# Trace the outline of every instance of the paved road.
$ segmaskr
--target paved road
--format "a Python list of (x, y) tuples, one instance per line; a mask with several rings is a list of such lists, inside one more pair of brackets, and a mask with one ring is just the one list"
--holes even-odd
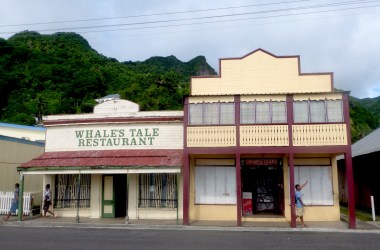
[(290, 232), (248, 232), (214, 231), (172, 230), (113, 229), (79, 228), (52, 228), (30, 227), (0, 227), (0, 250), (17, 249), (40, 250), (46, 249), (53, 250), (82, 249), (153, 249), (157, 250), (164, 249), (178, 249), (182, 250), (193, 249), (201, 250), (204, 249), (211, 250), (215, 249), (219, 250), (228, 249), (379, 249), (380, 243), (380, 239), (379, 234), (363, 233)]

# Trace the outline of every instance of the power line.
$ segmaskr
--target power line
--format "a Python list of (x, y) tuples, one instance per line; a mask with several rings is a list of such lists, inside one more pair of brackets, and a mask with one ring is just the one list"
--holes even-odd
[[(85, 31), (81, 31), (81, 33), (91, 33), (116, 31), (127, 30), (133, 30), (148, 29), (161, 28), (176, 27), (183, 26), (198, 25), (205, 24), (222, 23), (240, 21), (253, 20), (262, 19), (266, 19), (292, 16), (305, 15), (321, 13), (333, 12), (349, 10), (356, 9), (360, 9), (358, 8), (344, 8), (346, 9), (328, 10), (320, 11), (308, 12), (300, 13), (286, 14), (270, 16), (256, 17), (240, 19), (223, 20), (213, 21), (202, 22), (192, 23), (176, 24), (166, 25), (152, 26), (140, 27), (121, 29), (103, 30)], [(363, 8), (378, 7), (380, 6), (380, 4), (378, 5), (360, 7), (361, 9)]]
[[(99, 25), (77, 27), (65, 28), (58, 28), (35, 30), (41, 32), (55, 31), (72, 30), (76, 30), (93, 29), (110, 27), (131, 26), (146, 25), (162, 23), (168, 23), (189, 21), (211, 19), (215, 19), (228, 17), (241, 16), (251, 15), (266, 14), (280, 12), (296, 11), (300, 10), (311, 9), (317, 9), (331, 7), (337, 7), (347, 5), (355, 5), (364, 3), (379, 2), (373, 0), (371, 1), (351, 1), (335, 3), (305, 6), (289, 8), (267, 10), (263, 11), (248, 12), (229, 14), (209, 16), (199, 17), (186, 18), (174, 19), (155, 21), (151, 21), (119, 24)], [(380, 5), (371, 5), (367, 6), (358, 6), (347, 8), (336, 9), (328, 10), (321, 10), (312, 12), (298, 13), (285, 14), (277, 15), (235, 19), (210, 21), (193, 23), (172, 24), (140, 27), (138, 27), (123, 29), (103, 30), (97, 31), (96, 30), (90, 31), (80, 31), (83, 33), (110, 31), (126, 30), (147, 29), (167, 27), (185, 26), (194, 25), (213, 23), (229, 22), (249, 20), (256, 19), (262, 19), (282, 17), (291, 16), (332, 12), (350, 10), (367, 8), (371, 8), (380, 6)], [(14, 31), (12, 32), (0, 32), (2, 34), (11, 34), (18, 33)]]
[(36, 23), (16, 24), (4, 25), (0, 25), (0, 29), (2, 27), (10, 27), (30, 25), (31, 26), (35, 25), (52, 24), (68, 23), (83, 22), (93, 21), (108, 20), (122, 19), (133, 18), (143, 17), (158, 16), (167, 15), (182, 14), (202, 12), (213, 11), (232, 9), (252, 7), (257, 7), (273, 5), (286, 4), (292, 3), (307, 2), (311, 0), (298, 0), (296, 1), (292, 1), (280, 2), (260, 4), (246, 5), (238, 6), (234, 6), (219, 8), (202, 9), (185, 11), (171, 12), (156, 13), (150, 14), (134, 15), (118, 17), (112, 17), (96, 18), (88, 19), (66, 20), (62, 21), (40, 22)]

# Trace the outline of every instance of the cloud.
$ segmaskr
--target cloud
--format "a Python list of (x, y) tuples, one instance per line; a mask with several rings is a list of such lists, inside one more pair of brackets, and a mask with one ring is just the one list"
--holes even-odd
[[(361, 4), (324, 8), (314, 8), (298, 10), (292, 9), (319, 4), (334, 4), (342, 1), (291, 1), (287, 4), (267, 5), (278, 1), (241, 1), (214, 0), (206, 1), (196, 0), (190, 1), (116, 0), (103, 1), (97, 0), (67, 0), (63, 1), (41, 0), (3, 0), (0, 12), (0, 37), (6, 38), (12, 35), (3, 32), (30, 30), (39, 30), (87, 26), (124, 25), (92, 29), (73, 30), (87, 39), (92, 47), (105, 56), (116, 58), (120, 61), (141, 61), (153, 56), (166, 56), (173, 55), (183, 61), (188, 61), (199, 55), (206, 56), (208, 63), (217, 70), (219, 66), (218, 58), (240, 57), (260, 47), (278, 56), (301, 55), (301, 69), (303, 73), (316, 72), (334, 72), (335, 88), (351, 91), (351, 95), (359, 98), (380, 96), (379, 80), (380, 76), (380, 51), (377, 44), (380, 39), (380, 7), (356, 8), (360, 6), (371, 6)], [(233, 14), (274, 10), (287, 9), (288, 11), (252, 14), (248, 15), (228, 16)], [(86, 22), (82, 21), (63, 23), (48, 23), (49, 21), (100, 19)], [(5, 26), (12, 24), (24, 24), (45, 23), (41, 25)], [(170, 22), (169, 21), (188, 18), (202, 18), (183, 21)], [(120, 19), (101, 19), (101, 18), (140, 16)], [(346, 9), (348, 10), (321, 12), (334, 8)], [(260, 4), (266, 5), (237, 8), (232, 7)], [(202, 9), (216, 9), (203, 12), (194, 12)], [(217, 15), (225, 17), (205, 19)], [(151, 15), (159, 13), (173, 13), (164, 15)], [(116, 30), (88, 33), (89, 31)], [(238, 21), (228, 22), (232, 19), (242, 19)], [(138, 25), (131, 25), (131, 23), (145, 23)], [(54, 31), (47, 31), (41, 33), (54, 33)], [(154, 28), (147, 28), (152, 26), (161, 26)], [(299, 13), (314, 12), (310, 14)]]

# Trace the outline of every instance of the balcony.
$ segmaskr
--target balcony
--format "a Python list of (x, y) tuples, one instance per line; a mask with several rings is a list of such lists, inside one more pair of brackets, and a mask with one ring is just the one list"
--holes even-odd
[[(237, 136), (236, 132), (238, 128), (240, 132), (240, 146), (265, 146), (289, 146), (289, 136), (288, 125), (252, 125), (248, 126), (242, 126), (238, 127), (234, 126), (192, 126), (187, 128), (187, 147), (227, 147), (236, 146)], [(320, 146), (343, 145), (347, 145), (347, 133), (345, 124), (308, 124), (306, 125), (292, 125), (292, 129), (293, 139), (292, 137), (293, 146)]]

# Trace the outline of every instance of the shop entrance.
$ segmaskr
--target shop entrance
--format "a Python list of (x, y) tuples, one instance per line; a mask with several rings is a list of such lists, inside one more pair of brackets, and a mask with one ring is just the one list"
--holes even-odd
[(115, 174), (113, 175), (103, 175), (103, 187), (102, 198), (103, 196), (102, 203), (102, 218), (107, 218), (126, 217), (127, 201), (127, 174)]
[(283, 174), (282, 161), (278, 159), (270, 160), (272, 159), (252, 159), (252, 161), (244, 159), (246, 160), (242, 160), (242, 169), (241, 173), (242, 177), (243, 207), (243, 215), (283, 215), (284, 211), (284, 201), (283, 178)]

